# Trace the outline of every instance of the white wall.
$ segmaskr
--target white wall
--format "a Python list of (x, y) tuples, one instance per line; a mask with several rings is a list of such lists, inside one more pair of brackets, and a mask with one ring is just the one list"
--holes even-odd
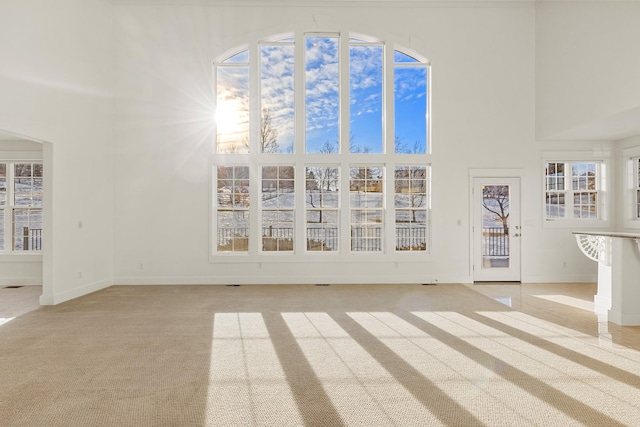
[[(2, 62), (0, 74), (0, 128), (34, 140), (48, 142), (44, 149), (45, 185), (45, 224), (43, 249), (44, 287), (41, 302), (45, 304), (57, 303), (111, 285), (113, 275), (113, 5), (107, 0), (22, 0), (18, 1), (3, 1), (0, 5), (0, 55)], [(83, 221), (83, 229), (78, 229), (78, 221)]]
[(623, 1), (545, 1), (536, 3), (536, 133), (539, 139), (548, 138), (594, 122), (614, 121), (617, 115), (623, 120), (626, 112), (632, 112), (636, 123), (640, 120), (640, 115), (637, 109), (640, 105), (640, 57), (637, 53), (640, 40), (640, 3)]
[[(1, 3), (0, 13), (0, 55), (3, 59), (0, 77), (0, 128), (46, 143), (43, 152), (48, 179), (43, 303), (57, 303), (115, 283), (189, 283), (278, 282), (327, 277), (355, 281), (367, 279), (349, 272), (367, 271), (370, 276), (405, 281), (418, 277), (437, 282), (470, 281), (469, 169), (518, 169), (522, 179), (522, 281), (578, 281), (595, 279), (596, 265), (580, 255), (569, 228), (547, 228), (542, 221), (542, 152), (555, 149), (584, 149), (592, 143), (540, 143), (535, 136), (555, 133), (638, 106), (638, 59), (632, 55), (638, 30), (630, 24), (638, 9), (630, 4), (580, 4), (589, 14), (560, 3), (495, 2), (429, 3), (413, 7), (345, 7), (317, 7), (317, 2), (303, 7), (234, 7), (194, 2), (181, 6), (116, 2), (115, 6), (107, 0), (26, 0)], [(304, 266), (209, 263), (210, 187), (209, 155), (212, 142), (212, 59), (227, 50), (254, 38), (294, 29), (356, 32), (393, 40), (428, 57), (433, 65), (433, 248), (429, 263), (408, 263), (395, 270), (393, 262)], [(595, 69), (586, 66), (593, 56), (606, 59)], [(594, 39), (594, 24), (605, 43)], [(591, 85), (591, 94), (583, 90), (585, 80)]]
[[(480, 3), (457, 3), (448, 8), (441, 3), (405, 8), (367, 7), (366, 13), (355, 7), (247, 7), (187, 5), (116, 5), (116, 163), (115, 282), (120, 283), (219, 283), (309, 281), (325, 276), (334, 281), (390, 280), (407, 281), (419, 277), (436, 282), (470, 282), (469, 169), (517, 168), (522, 174), (523, 280), (566, 281), (594, 280), (597, 266), (581, 255), (569, 230), (543, 228), (541, 177), (543, 144), (536, 142), (534, 134), (535, 28), (535, 11), (532, 3)], [(213, 141), (212, 128), (213, 110), (212, 61), (216, 56), (253, 38), (291, 30), (352, 31), (395, 41), (428, 57), (433, 67), (433, 249), (430, 263), (407, 264), (396, 270), (393, 262), (350, 264), (299, 265), (221, 264), (209, 263), (209, 155)]]

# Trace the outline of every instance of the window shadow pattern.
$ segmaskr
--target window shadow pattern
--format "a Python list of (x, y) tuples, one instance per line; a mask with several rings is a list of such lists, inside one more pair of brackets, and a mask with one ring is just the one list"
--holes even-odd
[(640, 425), (640, 352), (626, 348), (599, 346), (571, 335), (555, 323), (505, 306), (462, 285), (427, 287), (415, 285), (349, 285), (321, 287), (285, 285), (224, 287), (199, 286), (161, 287), (113, 287), (59, 306), (37, 309), (0, 326), (0, 380), (0, 411), (3, 425), (109, 425), (134, 426), (177, 425), (204, 426), (288, 425), (321, 426), (389, 426), (602, 425), (611, 426)]

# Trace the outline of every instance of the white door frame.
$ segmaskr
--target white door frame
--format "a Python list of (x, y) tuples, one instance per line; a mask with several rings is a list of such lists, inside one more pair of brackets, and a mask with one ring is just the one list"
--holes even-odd
[[(469, 169), (469, 255), (469, 274), (473, 283), (474, 279), (474, 268), (475, 254), (474, 239), (475, 203), (473, 190), (475, 180), (485, 178), (515, 178), (520, 180), (520, 200), (517, 200), (521, 207), (522, 193), (522, 177), (524, 174), (524, 169)], [(521, 281), (521, 259), (518, 274), (518, 281)], [(520, 239), (518, 239), (516, 244), (520, 245)]]

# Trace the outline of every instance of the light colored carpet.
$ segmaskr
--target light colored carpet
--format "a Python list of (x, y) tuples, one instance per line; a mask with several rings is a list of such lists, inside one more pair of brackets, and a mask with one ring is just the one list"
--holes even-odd
[(117, 286), (53, 307), (34, 307), (40, 288), (0, 289), (0, 426), (399, 426), (640, 426), (640, 328), (624, 328), (600, 322), (589, 309), (594, 285), (437, 285), (339, 285), (327, 286)]

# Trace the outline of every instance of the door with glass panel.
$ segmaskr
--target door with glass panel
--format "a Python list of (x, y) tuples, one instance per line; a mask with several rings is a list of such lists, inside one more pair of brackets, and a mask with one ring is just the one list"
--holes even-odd
[(473, 281), (520, 281), (520, 240), (522, 232), (520, 224), (520, 178), (474, 178), (473, 183), (473, 277)]

